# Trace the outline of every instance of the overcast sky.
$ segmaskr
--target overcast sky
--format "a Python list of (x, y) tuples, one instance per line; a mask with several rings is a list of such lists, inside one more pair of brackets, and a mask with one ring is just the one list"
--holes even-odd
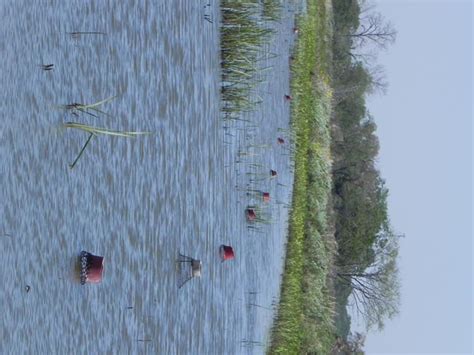
[(473, 11), (471, 1), (393, 1), (379, 0), (376, 8), (394, 24), (398, 31), (397, 41), (387, 52), (380, 55), (379, 62), (385, 66), (390, 85), (387, 96), (370, 97), (368, 105), (377, 123), (381, 147), (379, 166), (390, 190), (389, 205), (391, 220), (396, 231), (407, 236), (401, 240), (401, 259), (402, 303), (399, 316), (392, 321), (388, 321), (384, 331), (369, 333), (366, 343), (366, 353), (445, 353), (472, 354), (472, 295), (472, 151), (472, 47), (472, 25)]

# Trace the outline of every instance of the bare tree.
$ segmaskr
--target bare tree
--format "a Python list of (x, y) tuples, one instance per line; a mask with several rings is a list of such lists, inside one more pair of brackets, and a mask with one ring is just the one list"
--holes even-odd
[(357, 313), (364, 319), (367, 329), (377, 326), (378, 329), (383, 329), (385, 318), (390, 319), (398, 313), (400, 298), (397, 259), (398, 255), (398, 238), (390, 232), (381, 236), (377, 241), (374, 248), (374, 259), (370, 266), (362, 270), (359, 264), (344, 265), (340, 266), (337, 276), (340, 281), (352, 288), (352, 305)]
[(371, 44), (381, 49), (385, 49), (395, 41), (397, 33), (391, 22), (387, 22), (381, 14), (377, 12), (372, 12), (361, 17), (360, 21), (360, 25), (356, 32), (347, 35), (353, 38), (353, 49), (358, 48), (365, 47)]
[(378, 51), (386, 49), (396, 41), (397, 31), (391, 22), (386, 20), (381, 13), (375, 11), (375, 6), (371, 1), (360, 0), (359, 3), (361, 9), (358, 28), (345, 36), (351, 40), (351, 50), (349, 54), (354, 61), (360, 61), (366, 64), (372, 63), (376, 61)]

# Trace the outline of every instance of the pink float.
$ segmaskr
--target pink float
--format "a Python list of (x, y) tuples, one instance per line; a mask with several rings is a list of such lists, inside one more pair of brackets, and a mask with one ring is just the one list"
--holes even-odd
[(255, 210), (251, 208), (247, 208), (246, 211), (246, 216), (248, 221), (255, 221), (257, 216), (256, 215)]
[(270, 193), (268, 192), (263, 192), (262, 197), (263, 201), (267, 203), (270, 202)]

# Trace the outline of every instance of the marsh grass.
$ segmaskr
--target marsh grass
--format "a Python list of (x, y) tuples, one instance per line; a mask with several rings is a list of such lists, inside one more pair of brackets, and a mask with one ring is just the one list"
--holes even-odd
[(282, 3), (278, 0), (262, 0), (262, 17), (267, 20), (272, 21), (279, 21), (281, 17), (282, 7)]
[[(292, 64), (292, 78), (291, 85), (293, 98), (291, 110), (292, 114), (292, 139), (294, 143), (294, 181), (292, 205), (290, 210), (289, 233), (279, 307), (272, 331), (272, 340), (268, 352), (272, 354), (330, 354), (334, 341), (334, 331), (333, 318), (335, 306), (328, 278), (335, 249), (327, 236), (327, 217), (326, 213), (331, 189), (330, 170), (331, 165), (329, 124), (331, 113), (331, 91), (328, 80), (329, 54), (330, 15), (326, 11), (330, 1), (322, 0), (308, 0), (308, 13), (298, 22), (301, 32)], [(315, 86), (311, 78), (307, 73), (314, 71), (325, 85)]]
[(221, 70), (222, 82), (221, 93), (223, 101), (224, 118), (237, 119), (240, 113), (254, 110), (255, 106), (262, 102), (262, 98), (257, 95), (254, 90), (257, 85), (265, 80), (264, 73), (272, 68), (260, 65), (261, 61), (275, 55), (270, 53), (262, 56), (262, 47), (264, 43), (268, 42), (273, 32), (269, 25), (269, 21), (277, 18), (278, 0), (266, 0), (262, 3), (257, 0), (222, 0), (221, 5)]
[(255, 204), (257, 203), (253, 204), (249, 204), (247, 207), (247, 210), (251, 209), (255, 212), (256, 216), (256, 218), (252, 221), (248, 221), (248, 223), (252, 225), (259, 224), (271, 224), (275, 222), (272, 219), (271, 213), (261, 204)]

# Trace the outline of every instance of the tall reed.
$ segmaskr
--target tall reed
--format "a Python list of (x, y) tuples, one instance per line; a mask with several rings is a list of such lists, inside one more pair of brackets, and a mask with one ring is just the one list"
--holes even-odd
[(254, 92), (255, 87), (265, 79), (260, 75), (270, 68), (262, 67), (259, 62), (266, 58), (262, 56), (262, 47), (269, 39), (273, 31), (270, 27), (268, 21), (272, 20), (273, 16), (264, 15), (266, 9), (277, 7), (278, 0), (266, 0), (262, 3), (257, 0), (222, 0), (221, 5), (221, 51), (222, 85), (221, 90), (224, 115), (229, 118), (235, 118), (242, 112), (252, 111), (261, 100)]

